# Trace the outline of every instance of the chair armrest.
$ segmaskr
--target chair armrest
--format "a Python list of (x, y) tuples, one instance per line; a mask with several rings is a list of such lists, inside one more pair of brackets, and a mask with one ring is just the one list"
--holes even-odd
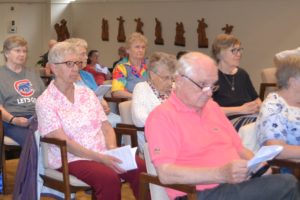
[(300, 180), (300, 161), (289, 160), (285, 159), (274, 159), (267, 162), (272, 166), (285, 167), (291, 168), (293, 171), (293, 173), (298, 180)]
[(131, 145), (132, 147), (136, 147), (138, 146), (137, 137), (137, 130), (134, 128), (119, 127), (121, 126), (114, 128), (116, 134), (117, 144), (119, 146), (121, 146), (121, 142), (123, 134), (124, 135), (129, 135), (131, 139)]
[(196, 186), (192, 185), (184, 184), (162, 184), (159, 179), (158, 176), (148, 174), (143, 172), (143, 173), (140, 174), (140, 200), (144, 200), (147, 199), (148, 194), (149, 190), (149, 183), (177, 190), (188, 194), (188, 200), (196, 200), (197, 194)]
[(132, 124), (118, 123), (117, 122), (116, 127), (117, 127), (132, 128), (137, 130), (138, 131), (143, 131), (144, 133), (144, 127), (138, 127)]
[(45, 138), (40, 138), (40, 141), (45, 143), (55, 145), (59, 147), (60, 148), (61, 156), (62, 167), (63, 179), (65, 185), (70, 185), (69, 176), (68, 166), (67, 149), (67, 144), (65, 140), (62, 140), (54, 138), (47, 138), (43, 137)]
[(108, 97), (104, 97), (104, 98), (107, 102), (111, 102), (120, 103), (125, 101), (129, 101), (128, 100), (127, 98), (122, 98)]

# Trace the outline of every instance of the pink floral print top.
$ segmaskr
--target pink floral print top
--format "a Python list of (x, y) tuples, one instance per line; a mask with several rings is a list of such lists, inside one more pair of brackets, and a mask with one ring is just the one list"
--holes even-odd
[[(105, 139), (101, 128), (102, 122), (108, 120), (99, 101), (92, 90), (86, 87), (74, 85), (74, 103), (71, 102), (55, 87), (53, 80), (48, 87), (37, 100), (36, 105), (36, 111), (38, 119), (38, 130), (41, 136), (43, 137), (51, 132), (61, 128), (68, 137), (87, 149), (97, 152), (106, 151)], [(48, 151), (48, 159), (49, 167), (56, 169), (61, 167), (60, 150), (53, 145), (50, 145)], [(80, 158), (68, 152), (68, 162), (79, 160), (83, 160), (86, 158)]]

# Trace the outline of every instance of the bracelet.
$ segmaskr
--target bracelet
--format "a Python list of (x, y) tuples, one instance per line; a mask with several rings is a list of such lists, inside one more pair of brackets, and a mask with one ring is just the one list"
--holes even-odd
[(13, 119), (17, 116), (13, 116), (9, 121), (9, 122), (7, 123), (12, 124)]

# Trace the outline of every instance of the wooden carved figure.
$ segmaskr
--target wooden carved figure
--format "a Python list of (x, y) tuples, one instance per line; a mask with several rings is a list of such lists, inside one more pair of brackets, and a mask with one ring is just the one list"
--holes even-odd
[(63, 41), (69, 38), (70, 38), (70, 34), (67, 27), (67, 21), (64, 19), (62, 19), (61, 22), (60, 28), (61, 26), (61, 31), (63, 35), (62, 38), (63, 36)]
[(201, 48), (208, 48), (208, 39), (206, 35), (206, 31), (204, 30), (209, 26), (204, 22), (204, 18), (200, 19), (202, 20), (197, 20), (198, 22), (198, 26), (197, 30), (198, 36), (198, 47)]
[(156, 36), (155, 40), (155, 44), (162, 45), (164, 44), (164, 41), (162, 37), (162, 28), (161, 23), (156, 17), (155, 19), (156, 24), (155, 27), (155, 38)]
[(102, 20), (102, 40), (105, 41), (109, 41), (109, 30), (108, 19), (107, 21), (104, 17)]
[(117, 41), (120, 42), (125, 42), (126, 40), (124, 25), (125, 20), (124, 20), (122, 16), (121, 16), (118, 18), (117, 19), (119, 22), (118, 32)]
[(221, 29), (223, 30), (225, 34), (231, 34), (232, 31), (234, 27), (235, 26), (231, 25), (226, 24), (226, 26)]
[(185, 39), (184, 34), (185, 32), (183, 23), (181, 21), (180, 23), (176, 22), (176, 30), (175, 41), (175, 45), (180, 46), (185, 46)]
[(54, 26), (54, 28), (56, 32), (57, 36), (57, 40), (58, 42), (63, 41), (61, 31), (60, 26), (57, 22)]
[(58, 42), (63, 41), (69, 38), (70, 38), (70, 34), (67, 27), (67, 21), (64, 19), (63, 18), (60, 22), (61, 24), (56, 23), (54, 26), (57, 36), (57, 40)]
[(138, 32), (142, 34), (144, 34), (142, 28), (144, 24), (141, 20), (141, 18), (138, 18), (133, 20), (137, 23), (136, 30), (136, 32)]

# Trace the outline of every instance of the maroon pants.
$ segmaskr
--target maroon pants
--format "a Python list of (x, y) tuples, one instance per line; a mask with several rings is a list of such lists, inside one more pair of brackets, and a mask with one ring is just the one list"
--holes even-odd
[(137, 156), (136, 160), (138, 168), (135, 170), (128, 171), (122, 174), (118, 174), (110, 168), (101, 163), (94, 161), (85, 160), (75, 161), (68, 164), (69, 168), (69, 173), (74, 176), (88, 184), (92, 187), (95, 193), (97, 200), (121, 200), (121, 183), (120, 179), (122, 179), (129, 183), (137, 200), (138, 199), (139, 193), (139, 174), (142, 172), (146, 172), (145, 162)]

